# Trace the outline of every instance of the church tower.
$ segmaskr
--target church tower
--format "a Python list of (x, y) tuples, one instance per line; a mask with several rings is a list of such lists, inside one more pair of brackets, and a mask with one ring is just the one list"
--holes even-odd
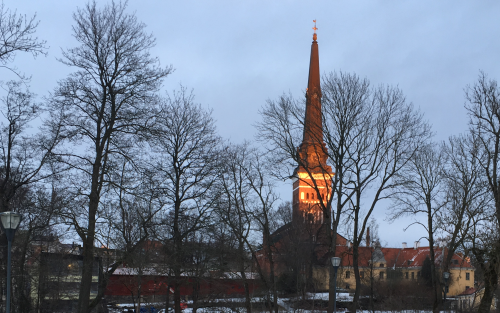
[(308, 84), (306, 94), (306, 105), (304, 125), (303, 138), (301, 145), (297, 148), (297, 155), (298, 165), (294, 172), (293, 185), (293, 223), (298, 226), (305, 224), (309, 225), (311, 230), (318, 230), (325, 221), (322, 207), (326, 207), (326, 203), (331, 196), (331, 182), (334, 174), (330, 166), (327, 165), (327, 149), (323, 139), (323, 131), (321, 107), (321, 98), (322, 96), (320, 82), (319, 57), (316, 29), (317, 29), (315, 24), (311, 51)]

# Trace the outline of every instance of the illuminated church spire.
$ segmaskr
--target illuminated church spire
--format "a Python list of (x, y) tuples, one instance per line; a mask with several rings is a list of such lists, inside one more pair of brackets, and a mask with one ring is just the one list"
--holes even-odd
[(309, 71), (308, 85), (306, 93), (306, 102), (304, 126), (303, 139), (301, 145), (297, 148), (298, 165), (294, 172), (293, 193), (293, 221), (298, 225), (302, 225), (306, 224), (316, 227), (320, 227), (326, 221), (323, 217), (324, 204), (330, 199), (331, 193), (331, 180), (334, 175), (330, 166), (327, 165), (327, 150), (323, 138), (322, 118), (321, 107), (321, 95), (318, 47), (316, 30), (317, 30), (315, 22), (311, 51)]
[(322, 96), (320, 82), (319, 55), (316, 30), (317, 30), (315, 19), (313, 39), (311, 49), (308, 84), (306, 94), (306, 108), (304, 124), (303, 140), (298, 150), (300, 159), (303, 166), (307, 166), (311, 171), (326, 170), (332, 171), (326, 164), (327, 155), (326, 154), (326, 146), (323, 140), (322, 118), (321, 109), (321, 98)]

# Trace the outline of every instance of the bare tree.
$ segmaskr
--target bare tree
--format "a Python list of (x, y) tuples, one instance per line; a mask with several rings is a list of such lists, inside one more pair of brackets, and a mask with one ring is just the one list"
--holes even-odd
[[(266, 159), (258, 149), (251, 147), (249, 143), (238, 145), (231, 145), (225, 151), (225, 160), (221, 168), (222, 172), (220, 178), (222, 190), (221, 201), (218, 205), (218, 212), (220, 217), (229, 228), (237, 239), (238, 261), (238, 268), (245, 285), (246, 299), (246, 308), (249, 313), (252, 309), (251, 304), (250, 287), (245, 272), (249, 263), (246, 255), (251, 254), (257, 271), (267, 292), (268, 307), (270, 312), (278, 310), (278, 294), (276, 284), (276, 264), (277, 260), (276, 255), (282, 251), (277, 247), (272, 234), (278, 227), (277, 211), (275, 207), (277, 196), (274, 191), (274, 185), (269, 176), (269, 165)], [(252, 230), (261, 232), (263, 240), (262, 250), (256, 251), (251, 238)]]
[[(0, 86), (5, 90), (5, 94), (0, 100), (0, 212), (9, 211), (16, 211), (20, 213), (27, 213), (26, 220), (22, 227), (30, 232), (39, 226), (43, 225), (44, 215), (39, 206), (29, 205), (29, 209), (22, 206), (35, 202), (26, 200), (27, 195), (33, 196), (44, 188), (39, 184), (55, 173), (50, 166), (54, 160), (52, 152), (61, 139), (59, 135), (60, 125), (56, 120), (51, 127), (43, 127), (37, 131), (32, 125), (40, 121), (40, 116), (45, 108), (42, 104), (34, 102), (34, 96), (21, 81), (10, 81)], [(26, 221), (31, 218), (31, 214), (40, 214), (40, 219), (34, 224)], [(0, 236), (0, 245), (6, 249), (6, 236)], [(30, 234), (23, 238), (24, 248), (32, 238)], [(1, 262), (5, 261), (4, 257)]]
[(26, 77), (18, 72), (16, 68), (8, 66), (8, 64), (14, 61), (17, 52), (24, 52), (31, 53), (35, 57), (41, 54), (46, 55), (46, 41), (38, 39), (34, 34), (40, 22), (36, 20), (36, 14), (30, 18), (25, 15), (18, 15), (16, 11), (12, 12), (10, 9), (6, 8), (3, 2), (0, 5), (0, 66), (6, 68), (15, 73), (20, 79), (26, 79)]
[[(252, 209), (254, 218), (256, 225), (256, 229), (262, 233), (263, 241), (263, 251), (269, 263), (269, 271), (267, 277), (263, 279), (266, 284), (266, 288), (271, 291), (268, 295), (268, 302), (273, 304), (268, 307), (270, 311), (274, 310), (277, 313), (279, 308), (277, 303), (278, 299), (278, 294), (276, 284), (276, 261), (274, 256), (275, 250), (272, 234), (276, 229), (275, 218), (276, 209), (275, 204), (278, 198), (274, 190), (274, 184), (270, 177), (270, 168), (272, 165), (258, 151), (254, 151), (251, 160), (250, 166), (246, 175), (246, 178), (255, 198), (254, 208)], [(262, 269), (259, 265), (258, 268), (261, 278), (264, 278)], [(253, 256), (256, 256), (255, 251), (250, 249)], [(272, 302), (271, 300), (269, 296), (272, 296)]]
[(427, 238), (429, 242), (430, 256), (431, 283), (433, 290), (433, 312), (439, 312), (439, 305), (441, 298), (441, 292), (435, 264), (435, 236), (438, 230), (441, 226), (441, 211), (446, 204), (445, 193), (445, 184), (443, 173), (445, 162), (445, 155), (437, 145), (429, 144), (416, 153), (411, 159), (408, 164), (397, 176), (398, 183), (397, 192), (394, 198), (394, 205), (391, 218), (394, 220), (402, 216), (410, 216), (415, 217), (421, 215), (425, 215), (426, 223), (417, 221), (409, 225), (420, 225), (426, 230)]
[[(430, 128), (424, 120), (422, 114), (415, 110), (411, 103), (407, 103), (402, 91), (396, 88), (381, 86), (371, 91), (367, 104), (363, 110), (360, 118), (362, 123), (355, 129), (356, 137), (348, 143), (351, 148), (346, 150), (349, 167), (343, 168), (351, 179), (347, 188), (353, 195), (348, 197), (351, 210), (350, 215), (353, 221), (353, 264), (356, 283), (356, 288), (353, 300), (353, 308), (356, 308), (360, 293), (361, 283), (359, 272), (359, 255), (358, 248), (364, 240), (364, 233), (371, 216), (378, 202), (384, 199), (391, 198), (398, 183), (394, 178), (403, 169), (429, 138), (430, 134)], [(362, 202), (368, 203), (367, 209), (362, 207)], [(368, 196), (369, 191), (372, 196)]]
[(46, 167), (53, 159), (53, 150), (61, 140), (60, 133), (60, 123), (54, 119), (52, 125), (41, 129), (35, 134), (29, 125), (39, 118), (45, 107), (34, 101), (34, 95), (24, 88), (21, 82), (11, 81), (5, 84), (6, 95), (1, 100), (1, 113), (3, 117), (0, 126), (0, 147), (1, 151), (0, 160), (0, 173), (2, 177), (0, 181), (0, 212), (9, 211), (11, 201), (15, 198), (18, 190), (28, 185), (44, 179), (53, 174), (49, 167), (45, 172)]
[(462, 136), (451, 137), (443, 148), (446, 156), (446, 162), (443, 173), (446, 189), (446, 203), (440, 215), (442, 231), (447, 235), (445, 239), (447, 242), (447, 250), (443, 264), (443, 272), (448, 272), (449, 265), (455, 252), (468, 244), (469, 235), (474, 229), (474, 218), (484, 213), (484, 208), (488, 207), (491, 200), (480, 164), (477, 159), (479, 145), (478, 141), (474, 142), (472, 136), (460, 135)]
[[(292, 178), (311, 187), (319, 202), (315, 207), (322, 215), (323, 224), (317, 224), (301, 233), (298, 228), (292, 231), (299, 236), (308, 236), (311, 244), (314, 238), (324, 236), (328, 246), (327, 253), (334, 255), (335, 251), (338, 220), (332, 217), (331, 210), (333, 197), (322, 197), (323, 193), (330, 195), (335, 188), (328, 182), (332, 179), (328, 173), (332, 170), (321, 164), (317, 167), (309, 166), (303, 156), (298, 153), (301, 142), (306, 133), (316, 141), (322, 142), (323, 138), (316, 138), (317, 134), (306, 132), (304, 128), (304, 103), (295, 101), (291, 96), (283, 95), (276, 101), (269, 100), (261, 110), (262, 120), (257, 126), (259, 131), (259, 139), (267, 150), (266, 157), (269, 163), (278, 165), (270, 168), (269, 174), (280, 180)], [(306, 262), (307, 270), (306, 281), (312, 280), (312, 262)], [(298, 167), (306, 171), (306, 179), (298, 178), (295, 172)], [(319, 159), (323, 151), (312, 149), (310, 158)], [(305, 245), (309, 250), (308, 255), (312, 255), (318, 252), (314, 244)], [(330, 276), (330, 282), (333, 287), (333, 271)], [(333, 299), (333, 288), (332, 286), (331, 298)], [(311, 129), (316, 130), (316, 126)]]
[(100, 9), (94, 1), (81, 8), (73, 15), (75, 22), (72, 34), (80, 45), (63, 51), (62, 63), (76, 69), (75, 73), (60, 82), (51, 99), (51, 115), (63, 120), (64, 135), (67, 140), (65, 148), (58, 151), (59, 159), (72, 169), (68, 190), (73, 192), (78, 204), (70, 209), (67, 213), (83, 243), (83, 269), (79, 296), (78, 313), (89, 312), (97, 303), (90, 304), (90, 293), (97, 223), (101, 206), (100, 200), (112, 180), (110, 169), (115, 165), (114, 158), (118, 156), (132, 160), (130, 152), (136, 140), (137, 134), (147, 128), (151, 117), (155, 115), (155, 94), (161, 85), (162, 79), (171, 72), (171, 67), (161, 68), (158, 59), (151, 56), (149, 50), (156, 44), (153, 36), (145, 32), (145, 25), (137, 20), (135, 15), (126, 13), (126, 3), (112, 3)]
[(500, 242), (499, 238), (500, 212), (500, 185), (498, 169), (500, 164), (500, 90), (496, 80), (488, 79), (485, 73), (481, 72), (477, 81), (474, 85), (466, 87), (465, 94), (466, 102), (465, 106), (469, 116), (469, 131), (473, 141), (478, 143), (478, 151), (476, 158), (487, 183), (487, 189), (493, 204), (493, 219), (488, 218), (482, 225), (484, 229), (478, 229), (479, 225), (474, 228), (483, 234), (474, 244), (473, 250), (478, 257), (478, 261), (484, 265), (485, 291), (477, 312), (489, 312), (493, 297), (498, 285), (498, 277), (500, 273)]
[(236, 237), (237, 243), (237, 263), (239, 274), (244, 283), (245, 293), (245, 304), (247, 312), (252, 312), (251, 298), (249, 285), (246, 274), (248, 263), (248, 250), (247, 246), (253, 223), (253, 213), (250, 209), (253, 207), (252, 198), (252, 190), (248, 182), (247, 178), (250, 162), (252, 152), (247, 143), (240, 145), (236, 145), (228, 147), (225, 152), (225, 160), (221, 167), (220, 184), (222, 189), (221, 196), (217, 204), (217, 213), (222, 222), (229, 226), (232, 234)]
[(206, 225), (209, 218), (216, 198), (215, 183), (218, 173), (218, 155), (221, 141), (216, 132), (215, 124), (210, 111), (206, 111), (199, 105), (193, 102), (193, 96), (183, 88), (178, 92), (174, 93), (173, 97), (168, 97), (163, 100), (153, 126), (150, 130), (148, 139), (152, 152), (150, 161), (155, 183), (163, 209), (163, 233), (168, 237), (163, 239), (172, 243), (172, 266), (174, 277), (174, 296), (175, 312), (180, 312), (180, 281), (182, 272), (184, 268), (185, 244), (186, 240)]

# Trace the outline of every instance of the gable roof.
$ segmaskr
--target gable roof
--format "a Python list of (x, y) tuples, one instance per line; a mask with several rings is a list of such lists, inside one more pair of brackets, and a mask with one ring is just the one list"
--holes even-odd
[[(358, 248), (359, 256), (359, 267), (369, 267), (372, 261), (377, 268), (383, 263), (383, 267), (394, 268), (421, 268), (426, 258), (430, 257), (430, 247), (406, 248), (392, 248), (370, 247), (363, 246)], [(352, 247), (344, 246), (337, 246), (335, 255), (342, 258), (341, 266), (352, 266), (353, 262)], [(467, 268), (474, 269), (468, 258), (464, 258), (463, 254), (455, 253), (452, 258), (452, 263), (448, 266), (451, 268)], [(443, 261), (444, 256), (442, 248), (436, 247), (434, 249), (436, 265), (440, 265)]]

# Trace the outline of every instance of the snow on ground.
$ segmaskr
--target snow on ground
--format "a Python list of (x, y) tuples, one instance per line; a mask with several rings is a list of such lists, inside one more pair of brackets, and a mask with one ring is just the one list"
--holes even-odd
[[(327, 312), (317, 309), (313, 310), (293, 309), (290, 304), (297, 300), (297, 296), (296, 298), (278, 298), (278, 305), (281, 307), (279, 312), (309, 313), (318, 313)], [(198, 308), (197, 313), (215, 313), (213, 312), (227, 313), (246, 312), (244, 307), (231, 309), (226, 307), (213, 307), (209, 308)], [(211, 300), (210, 303), (242, 303), (246, 300), (243, 298), (221, 298)], [(328, 300), (328, 293), (306, 293), (307, 299)], [(118, 308), (114, 309), (110, 308), (109, 313), (123, 313), (125, 308), (130, 308), (134, 307), (134, 304), (130, 303), (128, 304), (117, 304)], [(406, 310), (402, 311), (375, 311), (375, 313), (392, 313), (396, 312), (401, 313), (432, 313), (432, 311)], [(342, 302), (347, 302), (352, 301), (352, 296), (348, 293), (337, 293), (337, 301)], [(252, 298), (252, 302), (261, 302), (265, 300), (261, 297)], [(183, 309), (183, 313), (192, 313), (192, 308)], [(357, 313), (373, 313), (370, 311), (366, 310), (364, 311), (357, 311)], [(452, 313), (455, 311), (442, 311), (439, 313)], [(191, 306), (193, 301), (187, 301), (186, 303)], [(339, 309), (338, 307), (337, 312), (343, 312), (344, 309)], [(165, 313), (164, 308), (157, 313)]]
[[(306, 293), (306, 295), (308, 298), (309, 299), (316, 299), (328, 301), (329, 299), (329, 293), (327, 292), (323, 293)], [(354, 299), (353, 298), (349, 293), (337, 293), (337, 302), (350, 302)]]

